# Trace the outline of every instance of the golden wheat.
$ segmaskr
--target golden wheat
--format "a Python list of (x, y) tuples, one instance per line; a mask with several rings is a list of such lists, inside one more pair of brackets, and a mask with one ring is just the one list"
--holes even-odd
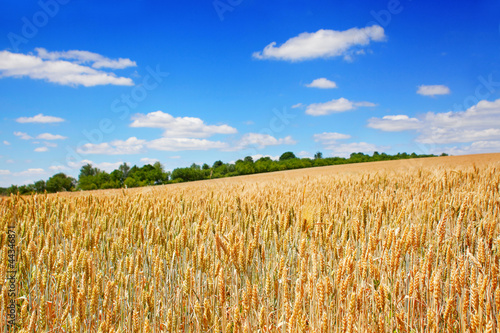
[[(205, 182), (201, 185), (157, 187), (141, 191), (92, 192), (79, 195), (57, 195), (11, 196), (0, 201), (0, 245), (2, 260), (0, 271), (2, 289), (6, 290), (7, 226), (15, 220), (17, 237), (17, 322), (24, 332), (410, 332), (498, 332), (500, 316), (500, 286), (498, 282), (500, 247), (500, 173), (494, 164), (469, 167), (432, 167), (317, 175), (264, 181)], [(2, 291), (0, 326), (5, 326), (7, 295)]]

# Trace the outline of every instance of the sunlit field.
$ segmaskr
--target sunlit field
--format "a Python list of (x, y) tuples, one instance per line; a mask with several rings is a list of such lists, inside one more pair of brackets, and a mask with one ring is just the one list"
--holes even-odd
[(0, 280), (2, 284), (0, 319), (4, 328), (9, 297), (7, 292), (9, 224), (15, 223), (16, 239), (17, 323), (24, 332), (499, 332), (500, 310), (499, 260), (500, 256), (500, 154), (434, 158), (324, 167), (154, 187), (48, 195), (12, 196), (0, 200), (1, 254)]

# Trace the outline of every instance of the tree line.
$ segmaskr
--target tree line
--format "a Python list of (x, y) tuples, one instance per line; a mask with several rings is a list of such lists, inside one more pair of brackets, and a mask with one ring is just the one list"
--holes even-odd
[[(78, 180), (63, 173), (57, 173), (46, 181), (40, 180), (34, 183), (20, 186), (12, 185), (7, 188), (0, 188), (0, 195), (44, 193), (53, 193), (67, 191), (124, 188), (158, 185), (235, 176), (286, 170), (342, 164), (394, 160), (428, 157), (436, 157), (432, 154), (400, 153), (393, 155), (375, 152), (371, 156), (363, 153), (352, 153), (349, 158), (337, 157), (329, 157), (323, 158), (322, 152), (317, 152), (313, 158), (297, 158), (293, 152), (285, 152), (277, 160), (273, 160), (269, 157), (262, 157), (254, 161), (252, 157), (248, 156), (233, 163), (224, 163), (219, 160), (214, 162), (211, 166), (205, 163), (201, 166), (194, 163), (189, 167), (176, 168), (172, 172), (166, 171), (160, 162), (145, 165), (141, 167), (134, 166), (130, 167), (126, 162), (110, 173), (87, 164), (81, 167)], [(448, 156), (444, 152), (441, 156)]]

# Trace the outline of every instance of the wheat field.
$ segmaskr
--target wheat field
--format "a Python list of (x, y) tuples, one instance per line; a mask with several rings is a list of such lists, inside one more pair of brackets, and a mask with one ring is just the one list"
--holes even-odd
[(8, 227), (15, 223), (16, 238), (17, 323), (21, 332), (500, 332), (500, 285), (498, 281), (500, 252), (500, 154), (491, 154), (337, 166), (137, 189), (102, 191), (49, 195), (13, 196), (0, 200), (1, 254), (0, 326), (5, 327), (9, 298), (6, 279), (8, 272)]

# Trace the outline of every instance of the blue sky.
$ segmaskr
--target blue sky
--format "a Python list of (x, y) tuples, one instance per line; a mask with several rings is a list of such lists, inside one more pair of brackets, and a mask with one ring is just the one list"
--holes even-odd
[(30, 183), (62, 171), (76, 177), (82, 164), (89, 162), (110, 172), (123, 162), (141, 165), (159, 160), (167, 170), (196, 163), (236, 160), (248, 155), (278, 157), (283, 151), (292, 151), (303, 157), (311, 157), (319, 150), (326, 156), (347, 156), (352, 152), (403, 152), (464, 154), (500, 151), (500, 4), (495, 1), (289, 1), (221, 0), (164, 2), (140, 0), (119, 1), (40, 0), (4, 3), (0, 18), (0, 186)]

